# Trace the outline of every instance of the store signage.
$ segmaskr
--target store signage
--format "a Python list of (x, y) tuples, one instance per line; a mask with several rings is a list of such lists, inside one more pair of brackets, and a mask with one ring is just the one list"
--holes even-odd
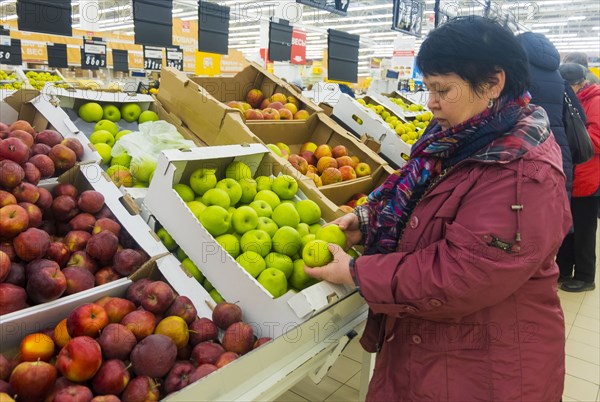
[(404, 80), (412, 78), (413, 74), (413, 67), (415, 59), (416, 38), (400, 35), (394, 39), (394, 48), (390, 67), (399, 73), (399, 79)]
[(48, 66), (52, 68), (64, 68), (68, 67), (67, 44), (59, 44), (47, 43)]
[(173, 48), (166, 48), (167, 58), (167, 67), (173, 67), (180, 71), (183, 71), (183, 50), (178, 47)]
[(105, 42), (98, 40), (94, 40), (84, 39), (84, 45), (82, 50), (82, 54), (81, 65), (82, 69), (96, 69), (103, 68), (107, 67), (106, 54), (107, 47)]
[(303, 4), (309, 6), (327, 11), (333, 13), (345, 16), (347, 15), (347, 10), (351, 0), (296, 0), (297, 3)]
[(307, 37), (306, 32), (298, 29), (294, 29), (292, 33), (291, 52), (291, 64), (304, 65), (306, 64), (306, 45)]
[(144, 46), (144, 70), (159, 71), (162, 69), (163, 57), (163, 49), (158, 47)]
[(113, 69), (116, 71), (129, 72), (128, 50), (112, 49)]
[(21, 41), (17, 39), (10, 39), (8, 45), (4, 44), (0, 45), (0, 64), (13, 65), (22, 65), (22, 58)]

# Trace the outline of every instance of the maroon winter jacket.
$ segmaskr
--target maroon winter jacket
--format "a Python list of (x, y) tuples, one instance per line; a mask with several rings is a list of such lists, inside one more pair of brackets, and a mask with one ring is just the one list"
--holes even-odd
[[(553, 259), (571, 223), (560, 150), (552, 135), (546, 141), (521, 157), (504, 163), (470, 159), (459, 164), (425, 196), (415, 209), (395, 253), (359, 257), (356, 261), (356, 271), (361, 291), (370, 308), (369, 318), (361, 343), (367, 351), (378, 353), (367, 399), (371, 401), (559, 401), (563, 393), (565, 332), (563, 315), (557, 293), (558, 268)], [(546, 117), (538, 112), (534, 119), (539, 129), (548, 130)], [(514, 205), (524, 205), (518, 214)], [(516, 242), (516, 232), (521, 234), (521, 242)], [(510, 141), (509, 135), (496, 141)]]
[(585, 197), (594, 194), (597, 190), (600, 184), (600, 85), (596, 84), (592, 84), (578, 91), (577, 95), (585, 111), (587, 120), (586, 126), (594, 147), (595, 154), (592, 159), (582, 164), (576, 165), (574, 176), (573, 193), (573, 197)]

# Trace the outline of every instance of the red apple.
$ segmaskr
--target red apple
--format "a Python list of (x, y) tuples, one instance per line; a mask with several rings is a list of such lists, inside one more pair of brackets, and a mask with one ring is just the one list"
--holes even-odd
[(165, 314), (167, 316), (177, 316), (182, 318), (188, 325), (195, 321), (197, 317), (197, 311), (193, 303), (188, 297), (184, 296), (177, 296)]
[(11, 283), (0, 283), (0, 315), (8, 314), (25, 308), (27, 307), (26, 301), (27, 299), (27, 294), (24, 288), (15, 285)]
[(136, 402), (140, 401), (149, 402), (154, 402), (158, 401), (160, 396), (159, 386), (150, 376), (138, 376), (130, 381), (127, 387), (121, 396), (121, 402)]
[(264, 120), (264, 116), (261, 110), (255, 109), (249, 109), (244, 112), (245, 119), (248, 120)]
[(31, 402), (35, 402), (42, 401), (47, 394), (51, 391), (57, 377), (57, 372), (55, 367), (47, 362), (40, 361), (34, 362), (23, 362), (16, 366), (12, 372), (10, 378), (10, 386), (12, 390), (18, 397), (18, 401)]
[(191, 362), (187, 361), (178, 361), (173, 366), (165, 380), (164, 386), (164, 390), (167, 395), (180, 390), (188, 385), (190, 376), (194, 372), (196, 368)]
[(48, 154), (51, 149), (52, 148), (45, 144), (34, 144), (31, 149), (31, 155), (34, 156), (40, 154), (44, 155), (48, 155)]
[(114, 297), (109, 299), (103, 306), (107, 314), (110, 323), (120, 323), (125, 316), (131, 312), (135, 311), (136, 307), (134, 303), (129, 300), (122, 298), (118, 297)]
[(49, 247), (46, 253), (45, 258), (56, 262), (61, 268), (65, 267), (70, 258), (70, 252), (68, 248), (64, 243), (60, 242), (52, 242)]
[(224, 353), (217, 359), (217, 360), (215, 364), (217, 368), (220, 368), (230, 363), (240, 357), (240, 355), (234, 352), (230, 352), (228, 351)]
[(65, 276), (67, 284), (67, 287), (63, 295), (69, 295), (77, 293), (93, 288), (95, 285), (95, 279), (94, 275), (85, 269), (77, 267), (65, 267), (62, 271)]
[(270, 98), (265, 98), (263, 100), (258, 108), (259, 109), (263, 110), (266, 109), (271, 102)]
[(264, 100), (264, 96), (261, 90), (259, 89), (252, 89), (247, 93), (246, 98), (246, 102), (250, 104), (253, 108), (258, 108)]
[(56, 131), (52, 130), (44, 130), (37, 134), (35, 141), (39, 143), (45, 144), (51, 147), (56, 146), (54, 145), (60, 144), (63, 139), (62, 135)]
[(88, 190), (81, 193), (78, 200), (78, 206), (81, 211), (86, 212), (91, 214), (98, 213), (103, 208), (105, 199), (103, 195), (96, 191), (92, 190)]
[(60, 171), (65, 171), (76, 165), (77, 159), (75, 152), (69, 148), (64, 145), (60, 144), (53, 146), (48, 155), (53, 162), (56, 168)]
[(17, 163), (11, 160), (0, 160), (0, 186), (7, 189), (11, 189), (17, 186), (24, 180), (25, 176), (25, 172), (23, 168)]
[(37, 167), (31, 163), (27, 162), (24, 164), (25, 180), (29, 183), (30, 183), (34, 185), (37, 185), (41, 179), (41, 174)]
[(65, 276), (58, 266), (54, 267), (47, 266), (37, 269), (32, 274), (27, 276), (27, 284), (26, 289), (30, 299), (36, 304), (45, 303), (59, 298), (65, 291), (67, 287)]
[(35, 203), (39, 198), (39, 192), (37, 186), (30, 183), (23, 182), (15, 187), (12, 192), (18, 202), (24, 202)]
[(30, 123), (24, 120), (17, 120), (8, 127), (8, 131), (21, 130), (25, 131), (34, 136), (37, 135), (35, 131), (32, 127)]
[(113, 219), (109, 218), (98, 218), (97, 216), (97, 220), (91, 233), (95, 235), (103, 231), (109, 231), (115, 235), (115, 236), (119, 236), (121, 231), (121, 225)]
[(80, 231), (85, 231), (91, 233), (94, 227), (96, 222), (96, 218), (92, 214), (86, 213), (80, 213), (70, 220), (69, 223), (71, 230)]
[(268, 106), (267, 104), (267, 108), (271, 108), (276, 110), (278, 111), (282, 111), (280, 110), (284, 109), (284, 104), (280, 102), (271, 102)]
[(194, 346), (191, 355), (191, 359), (195, 361), (198, 365), (207, 364), (215, 364), (217, 360), (225, 351), (225, 350), (220, 344), (211, 342), (203, 342)]
[(323, 185), (327, 185), (337, 183), (342, 181), (342, 175), (340, 171), (338, 169), (330, 167), (324, 170), (321, 176), (321, 178)]
[(280, 120), (280, 116), (279, 112), (275, 109), (271, 108), (267, 108), (262, 111), (265, 120)]
[(8, 255), (2, 251), (0, 251), (0, 283), (4, 282), (10, 273), (11, 265), (12, 264)]
[(293, 167), (297, 170), (304, 175), (305, 174), (307, 173), (308, 167), (308, 163), (306, 159), (298, 155), (294, 154), (293, 154), (289, 156), (288, 160), (292, 166)]
[(27, 202), (20, 202), (18, 205), (25, 209), (28, 214), (29, 220), (29, 227), (36, 227), (36, 228), (40, 226), (42, 221), (42, 212), (39, 207), (34, 204)]
[(8, 205), (0, 208), (0, 238), (5, 239), (10, 239), (27, 229), (29, 225), (29, 216), (26, 210), (20, 206), (16, 205)]
[(309, 165), (311, 165), (316, 166), (318, 161), (314, 155), (314, 152), (310, 151), (303, 151), (302, 153), (301, 151), (301, 156), (306, 160)]
[(83, 385), (75, 384), (61, 389), (56, 392), (52, 401), (55, 402), (88, 402), (92, 400), (93, 396), (92, 391), (87, 387)]
[(74, 138), (66, 138), (60, 143), (63, 145), (71, 149), (76, 155), (77, 160), (81, 160), (84, 154), (84, 148), (80, 141), (78, 139)]
[(344, 181), (356, 179), (357, 177), (355, 170), (350, 166), (343, 166), (339, 168), (339, 170), (342, 176), (342, 180)]
[(38, 154), (33, 156), (29, 159), (29, 163), (33, 164), (40, 172), (42, 180), (43, 179), (49, 178), (53, 176), (55, 172), (55, 165), (52, 159), (48, 156), (44, 154)]
[(38, 186), (38, 190), (39, 196), (38, 200), (35, 204), (43, 211), (49, 210), (52, 206), (53, 198), (51, 194), (47, 189)]
[(53, 193), (54, 191), (54, 197), (57, 197), (62, 195), (66, 195), (71, 197), (76, 200), (78, 198), (79, 192), (75, 186), (71, 184), (65, 183), (60, 183), (54, 188)]
[(71, 266), (79, 267), (85, 269), (91, 273), (95, 275), (98, 270), (98, 265), (85, 251), (81, 250), (76, 252), (72, 253), (66, 265)]
[(339, 145), (332, 148), (332, 156), (335, 158), (339, 158), (344, 156), (348, 156), (348, 152), (346, 147), (342, 145)]
[(261, 346), (273, 340), (272, 338), (268, 337), (261, 337), (256, 340), (253, 346), (253, 349), (256, 349)]
[(116, 323), (111, 323), (103, 329), (97, 341), (101, 347), (103, 356), (106, 359), (113, 359), (128, 360), (131, 352), (137, 343), (135, 335), (124, 325)]
[(152, 334), (143, 339), (134, 347), (130, 357), (131, 362), (134, 373), (138, 376), (148, 376), (154, 378), (159, 378), (165, 376), (171, 369), (175, 362), (177, 354), (177, 347), (171, 338), (165, 335), (159, 334)]
[(143, 308), (155, 314), (162, 314), (168, 309), (176, 297), (174, 292), (170, 285), (162, 281), (156, 281), (147, 285), (144, 289), (144, 294), (141, 303)]
[(97, 286), (103, 285), (117, 280), (122, 276), (117, 273), (110, 267), (105, 267), (101, 268), (95, 273), (95, 277), (96, 285)]
[(338, 168), (338, 166), (337, 162), (334, 158), (327, 156), (326, 156), (319, 159), (317, 164), (317, 168), (320, 173), (323, 173), (326, 169), (331, 168)]
[(104, 362), (92, 380), (92, 388), (96, 394), (105, 395), (109, 394), (118, 395), (124, 391), (130, 380), (130, 374), (124, 362), (116, 359), (112, 359)]
[(56, 366), (63, 376), (71, 381), (78, 382), (83, 382), (92, 379), (101, 366), (102, 362), (102, 358), (101, 349), (98, 343), (90, 337), (86, 336), (79, 336), (70, 340), (62, 349), (58, 355), (56, 362)]
[(13, 194), (9, 192), (2, 190), (0, 190), (0, 208), (1, 208), (7, 205), (12, 205), (17, 204), (17, 201)]
[(72, 230), (67, 233), (63, 240), (63, 242), (67, 247), (70, 252), (74, 252), (84, 250), (86, 249), (87, 245), (90, 240), (92, 236), (91, 234), (85, 231), (79, 230)]
[(3, 242), (1, 243), (0, 244), (0, 251), (4, 252), (9, 258), (10, 262), (14, 262), (16, 258), (16, 254), (13, 247), (12, 242)]
[(189, 343), (194, 346), (202, 342), (208, 341), (212, 341), (217, 340), (218, 334), (218, 328), (213, 321), (205, 317), (194, 320), (189, 327), (190, 332), (189, 337)]
[(122, 249), (124, 250), (117, 251), (113, 259), (113, 269), (119, 274), (124, 276), (128, 276), (134, 273), (141, 267), (144, 262), (144, 258), (138, 251), (131, 249)]
[(49, 249), (50, 243), (50, 238), (48, 234), (42, 230), (35, 228), (30, 228), (21, 233), (14, 239), (13, 244), (15, 252), (20, 259), (24, 261), (32, 261), (44, 257)]
[(34, 140), (33, 136), (29, 133), (22, 130), (14, 130), (9, 133), (7, 137), (9, 138), (13, 137), (19, 139), (29, 148), (31, 148), (34, 144)]
[(119, 246), (118, 239), (112, 232), (107, 231), (103, 231), (92, 236), (87, 243), (86, 248), (87, 254), (100, 262), (104, 263), (111, 262)]
[(53, 215), (56, 220), (63, 222), (67, 222), (77, 215), (78, 211), (77, 204), (74, 198), (70, 196), (66, 195), (59, 195), (54, 198), (52, 205), (52, 209)]
[(344, 166), (349, 166), (353, 168), (354, 168), (356, 164), (354, 162), (351, 157), (347, 156), (343, 156), (335, 159), (338, 164), (338, 168), (340, 168)]
[(217, 304), (212, 313), (212, 319), (215, 324), (221, 329), (225, 330), (233, 324), (242, 320), (242, 313), (241, 309), (237, 304), (226, 302), (222, 302)]
[(318, 160), (324, 157), (332, 157), (332, 148), (327, 144), (323, 144), (318, 146), (316, 150), (314, 152), (315, 156)]
[(30, 155), (30, 149), (24, 142), (17, 138), (11, 137), (0, 140), (0, 158), (10, 160), (15, 162), (20, 165), (27, 161)]
[(254, 336), (252, 327), (248, 324), (243, 322), (236, 322), (227, 328), (224, 333), (222, 343), (223, 347), (226, 351), (233, 352), (243, 355), (251, 350), (254, 344)]
[(73, 338), (84, 336), (94, 338), (98, 337), (101, 330), (109, 324), (108, 316), (104, 308), (94, 303), (87, 303), (77, 307), (67, 316), (67, 328), (69, 335)]
[(127, 290), (126, 298), (131, 301), (137, 306), (139, 307), (143, 298), (143, 293), (145, 288), (148, 284), (152, 283), (152, 280), (144, 278), (133, 283)]
[(203, 364), (196, 368), (196, 369), (192, 374), (190, 377), (190, 383), (197, 381), (202, 378), (217, 370), (219, 368), (212, 364)]
[(127, 327), (135, 336), (138, 341), (143, 339), (153, 333), (156, 325), (156, 316), (150, 312), (145, 310), (136, 310), (128, 314), (122, 319), (121, 324)]

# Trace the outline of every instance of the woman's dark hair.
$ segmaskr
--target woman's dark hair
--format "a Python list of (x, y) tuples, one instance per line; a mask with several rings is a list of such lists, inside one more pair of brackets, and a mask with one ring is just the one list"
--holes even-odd
[(472, 89), (477, 93), (481, 93), (484, 84), (492, 83), (494, 75), (502, 69), (505, 73), (505, 85), (501, 95), (508, 95), (514, 97), (520, 96), (529, 86), (529, 71), (527, 55), (524, 50), (511, 31), (497, 22), (487, 18), (476, 16), (454, 18), (438, 28), (430, 32), (420, 48), (417, 58), (417, 65), (424, 76), (433, 75), (456, 74), (469, 83)]

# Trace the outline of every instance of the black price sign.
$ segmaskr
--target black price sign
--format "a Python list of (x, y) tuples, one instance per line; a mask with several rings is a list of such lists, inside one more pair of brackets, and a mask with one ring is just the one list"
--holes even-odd
[(167, 48), (167, 66), (169, 67), (173, 67), (180, 71), (183, 71), (183, 50), (177, 47), (178, 48)]
[(21, 41), (10, 38), (8, 30), (2, 30), (0, 33), (0, 64), (13, 65), (21, 65), (22, 63)]
[(162, 68), (163, 57), (162, 48), (148, 46), (144, 46), (144, 69), (149, 70), (160, 71)]
[(81, 62), (82, 69), (97, 69), (107, 67), (106, 56), (106, 51), (107, 47), (105, 42), (93, 40), (84, 40), (84, 46), (82, 50), (82, 64)]

